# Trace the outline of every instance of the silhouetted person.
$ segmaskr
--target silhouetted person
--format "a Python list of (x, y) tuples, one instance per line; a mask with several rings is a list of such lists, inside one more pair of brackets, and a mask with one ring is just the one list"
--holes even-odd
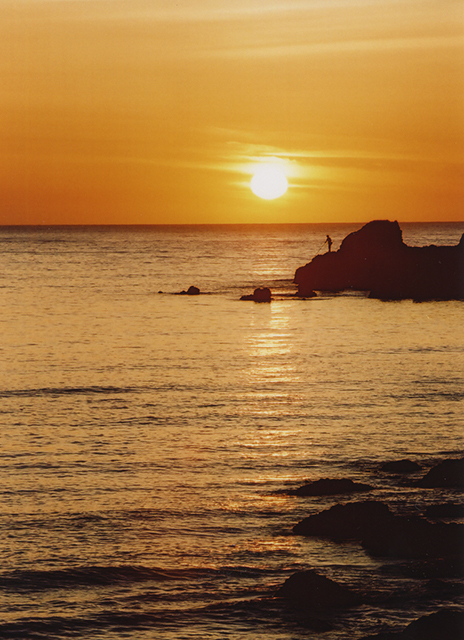
[(333, 242), (330, 236), (328, 234), (326, 237), (326, 242), (328, 246), (328, 252), (331, 252), (331, 249)]

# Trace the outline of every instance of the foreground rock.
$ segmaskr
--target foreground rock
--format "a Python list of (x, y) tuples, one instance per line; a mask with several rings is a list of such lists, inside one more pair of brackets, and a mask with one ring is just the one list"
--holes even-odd
[(352, 539), (361, 540), (372, 531), (376, 532), (379, 526), (388, 522), (393, 516), (388, 506), (378, 501), (372, 500), (368, 501), (343, 504), (338, 504), (328, 509), (306, 518), (293, 527), (293, 532), (298, 535), (326, 537), (336, 541), (342, 541)]
[(363, 546), (371, 555), (378, 556), (414, 559), (421, 558), (429, 558), (464, 557), (464, 526), (456, 523), (432, 523), (421, 517), (394, 516), (386, 504), (375, 501), (360, 502), (335, 505), (329, 509), (308, 517), (294, 526), (293, 531), (296, 535), (325, 537), (336, 541), (355, 540), (361, 542)]
[(305, 297), (315, 290), (337, 292), (350, 289), (370, 292), (370, 297), (386, 300), (414, 299), (418, 301), (425, 300), (439, 300), (464, 299), (464, 234), (457, 246), (444, 246), (410, 247), (403, 242), (401, 229), (396, 221), (378, 220), (370, 222), (357, 231), (348, 235), (343, 241), (339, 250), (316, 256), (312, 261), (296, 271), (294, 280), (298, 287), (298, 295)]
[(363, 547), (373, 556), (414, 559), (427, 558), (464, 558), (464, 527), (460, 524), (452, 523), (446, 524), (441, 522), (432, 523), (418, 516), (409, 517), (403, 516), (394, 516), (383, 528), (379, 527), (377, 531), (368, 533), (362, 540)]
[(464, 518), (464, 504), (450, 503), (439, 504), (429, 505), (426, 509), (424, 513), (425, 517), (433, 519), (450, 518)]
[(464, 637), (464, 611), (457, 609), (443, 609), (431, 614), (423, 616), (412, 622), (402, 631), (397, 633), (393, 632), (385, 632), (374, 635), (367, 636), (362, 640), (462, 640)]
[(331, 479), (325, 478), (310, 482), (290, 492), (291, 495), (302, 496), (324, 496), (360, 492), (369, 491), (373, 487), (367, 484), (353, 482), (351, 479)]
[(412, 461), (408, 459), (404, 459), (400, 460), (397, 460), (385, 463), (380, 467), (380, 470), (387, 473), (402, 474), (414, 473), (415, 472), (420, 471), (422, 467), (416, 462)]
[(426, 488), (464, 488), (464, 458), (452, 459), (442, 461), (431, 469), (429, 471), (425, 476), (416, 483), (416, 486)]
[(258, 288), (254, 290), (253, 294), (245, 295), (240, 298), (240, 300), (252, 301), (257, 302), (271, 302), (272, 296), (270, 289), (266, 287)]
[(360, 603), (360, 597), (347, 588), (312, 570), (305, 570), (296, 573), (289, 577), (276, 593), (276, 597), (284, 598), (293, 604), (301, 606), (308, 610), (317, 611), (321, 609), (327, 609), (347, 607), (353, 606)]

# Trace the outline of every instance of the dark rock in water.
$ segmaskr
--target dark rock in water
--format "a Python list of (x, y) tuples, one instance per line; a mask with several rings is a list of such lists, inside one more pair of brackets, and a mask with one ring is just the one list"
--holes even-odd
[(334, 495), (347, 493), (369, 491), (373, 487), (367, 484), (353, 482), (351, 479), (331, 479), (325, 478), (311, 482), (300, 487), (295, 490), (291, 491), (291, 495), (304, 496), (315, 496)]
[(445, 460), (435, 466), (420, 480), (416, 484), (417, 487), (432, 488), (442, 488), (453, 487), (464, 488), (464, 458), (454, 459)]
[(294, 526), (293, 531), (296, 535), (325, 537), (335, 541), (358, 540), (371, 555), (378, 556), (415, 559), (424, 558), (433, 558), (462, 557), (464, 549), (464, 526), (456, 523), (432, 523), (423, 518), (418, 517), (394, 516), (386, 504), (376, 501), (359, 502), (335, 505), (329, 509), (308, 517)]
[(276, 593), (276, 597), (284, 598), (292, 602), (313, 610), (349, 607), (360, 603), (360, 597), (347, 588), (312, 570), (305, 570), (296, 573), (289, 577)]
[(415, 559), (440, 558), (462, 558), (464, 550), (464, 526), (456, 523), (432, 523), (421, 517), (394, 516), (380, 527), (368, 530), (362, 538), (362, 545), (370, 554), (374, 556)]
[(200, 290), (198, 287), (194, 286), (191, 286), (187, 289), (189, 290), (184, 290), (179, 293), (179, 295), (189, 295), (191, 296), (200, 294)]
[(380, 501), (368, 501), (334, 505), (329, 509), (307, 517), (293, 527), (293, 531), (296, 535), (325, 537), (339, 541), (353, 539), (361, 540), (371, 529), (375, 531), (384, 523), (394, 517), (388, 506)]
[(298, 295), (305, 297), (311, 292), (319, 290), (337, 292), (346, 290), (369, 291), (370, 297), (385, 300), (413, 299), (417, 301), (426, 300), (439, 300), (464, 299), (464, 234), (459, 244), (454, 246), (444, 246), (410, 247), (403, 242), (401, 229), (396, 221), (376, 220), (370, 222), (357, 231), (348, 235), (343, 241), (339, 250), (316, 256), (311, 262), (296, 270), (294, 281), (298, 286)]
[(460, 609), (449, 608), (440, 610), (431, 614), (423, 616), (412, 622), (402, 631), (397, 633), (393, 632), (385, 632), (364, 637), (363, 640), (463, 640), (464, 636), (464, 611)]
[(421, 470), (422, 467), (416, 462), (407, 459), (397, 460), (385, 463), (380, 468), (380, 470), (389, 473), (413, 473)]
[(440, 504), (431, 505), (427, 507), (424, 513), (425, 517), (434, 519), (435, 518), (439, 519), (442, 518), (459, 518), (464, 517), (464, 504), (448, 503)]
[(241, 296), (240, 300), (244, 300), (258, 302), (271, 302), (272, 296), (270, 289), (266, 287), (258, 288), (254, 290), (253, 294)]
[(429, 615), (423, 616), (409, 624), (402, 633), (404, 640), (462, 640), (464, 636), (464, 611), (456, 609), (443, 609)]

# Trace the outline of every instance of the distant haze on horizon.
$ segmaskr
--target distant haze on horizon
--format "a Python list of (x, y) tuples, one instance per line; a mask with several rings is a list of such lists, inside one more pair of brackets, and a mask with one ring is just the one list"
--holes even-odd
[[(378, 218), (403, 221), (463, 221), (464, 215), (464, 4), (459, 0), (113, 0), (0, 0), (0, 225), (281, 223), (362, 222)], [(280, 164), (290, 184), (286, 194), (274, 200), (259, 199), (248, 187), (253, 173), (262, 163)]]

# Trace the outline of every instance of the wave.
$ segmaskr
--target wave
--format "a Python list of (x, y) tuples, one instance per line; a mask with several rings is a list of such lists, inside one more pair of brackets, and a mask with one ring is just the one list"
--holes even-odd
[(58, 616), (39, 618), (24, 618), (14, 622), (0, 623), (0, 638), (7, 639), (16, 639), (43, 640), (47, 638), (94, 637), (98, 633), (117, 633), (118, 638), (121, 631), (127, 633), (132, 631), (139, 632), (169, 625), (178, 619), (177, 615), (168, 611), (159, 613), (131, 612), (123, 613), (109, 612), (87, 617)]
[(179, 569), (161, 568), (153, 568), (131, 565), (100, 566), (96, 565), (50, 570), (14, 570), (0, 574), (0, 589), (9, 590), (13, 589), (21, 591), (41, 591), (55, 589), (101, 586), (147, 582), (186, 581), (197, 581), (203, 579), (212, 579), (222, 577), (248, 577), (273, 573), (273, 570), (260, 569), (244, 566), (225, 566), (218, 568), (183, 568)]
[[(27, 638), (32, 640), (45, 638), (95, 637), (95, 634), (106, 633), (105, 637), (119, 637), (123, 634), (129, 637), (135, 637), (144, 631), (156, 630), (160, 637), (179, 637), (172, 634), (188, 627), (188, 637), (204, 637), (205, 624), (217, 630), (217, 634), (207, 633), (208, 637), (222, 637), (226, 625), (229, 633), (255, 632), (258, 624), (261, 631), (285, 628), (289, 631), (307, 631), (324, 632), (333, 628), (333, 624), (327, 619), (294, 609), (275, 599), (269, 590), (264, 593), (252, 595), (249, 591), (245, 597), (223, 598), (217, 593), (217, 601), (203, 606), (190, 602), (187, 606), (163, 607), (140, 609), (140, 597), (133, 603), (119, 601), (117, 609), (108, 608), (89, 615), (63, 615), (36, 617), (29, 616), (10, 622), (0, 623), (0, 638)], [(152, 606), (156, 601), (155, 594), (147, 594), (147, 598)]]
[[(209, 592), (210, 602), (202, 606), (184, 594), (170, 599), (169, 606), (162, 606), (154, 593), (139, 594), (133, 598), (118, 599), (116, 608), (106, 608), (90, 615), (27, 617), (11, 622), (0, 623), (0, 638), (26, 638), (42, 640), (46, 637), (62, 638), (77, 637), (95, 637), (88, 635), (103, 632), (111, 637), (121, 637), (119, 633), (135, 638), (140, 632), (157, 630), (157, 637), (177, 638), (180, 630), (188, 627), (188, 637), (204, 637), (205, 625), (209, 627), (208, 637), (223, 637), (225, 626), (229, 637), (249, 632), (255, 634), (258, 626), (262, 638), (267, 631), (274, 637), (273, 631), (279, 633), (284, 629), (288, 632), (307, 637), (308, 631), (321, 633), (334, 629), (333, 612), (311, 612), (280, 599), (274, 597), (275, 587), (268, 585), (258, 590), (249, 588), (233, 595)], [(204, 594), (197, 593), (200, 601), (205, 602)], [(145, 604), (150, 605), (147, 609), (142, 608)]]
[(150, 568), (127, 565), (119, 566), (90, 566), (51, 570), (27, 570), (23, 571), (17, 570), (0, 574), (0, 589), (9, 589), (14, 588), (20, 590), (37, 591), (88, 586), (101, 586), (135, 582), (197, 579), (201, 577), (210, 575), (213, 570), (205, 569), (174, 569)]
[(80, 395), (103, 394), (120, 394), (133, 392), (139, 389), (128, 387), (98, 386), (90, 386), (88, 387), (54, 387), (38, 388), (14, 390), (6, 390), (0, 391), (0, 398), (17, 397), (29, 397), (52, 396)]
[(391, 397), (406, 398), (413, 400), (418, 400), (439, 401), (444, 400), (461, 402), (464, 398), (464, 392), (460, 391), (438, 391), (430, 390), (432, 391), (416, 392), (406, 392), (400, 395), (400, 394), (397, 395), (391, 394)]
[[(33, 398), (40, 397), (47, 397), (84, 395), (119, 395), (129, 393), (142, 393), (145, 391), (159, 391), (163, 392), (176, 391), (190, 391), (197, 390), (199, 386), (192, 384), (192, 385), (172, 383), (155, 386), (122, 387), (110, 386), (102, 386), (98, 385), (90, 386), (62, 387), (47, 387), (24, 389), (0, 390), (0, 398), (29, 397)], [(142, 406), (149, 407), (159, 406), (152, 403), (146, 403)], [(129, 422), (133, 419), (128, 419)]]
[[(168, 637), (172, 638), (172, 631), (177, 628), (188, 627), (189, 631), (189, 637), (203, 637), (194, 631), (195, 635), (190, 635), (192, 628), (201, 633), (207, 620), (222, 626), (227, 624), (229, 628), (235, 622), (240, 624), (240, 629), (247, 625), (251, 630), (255, 626), (257, 619), (256, 606), (239, 612), (234, 621), (225, 611), (209, 612), (203, 609), (190, 610), (161, 610), (154, 612), (146, 612), (136, 611), (120, 612), (110, 611), (87, 617), (76, 617), (58, 616), (43, 618), (26, 618), (13, 622), (0, 624), (0, 637), (6, 639), (28, 638), (30, 640), (41, 640), (48, 638), (93, 637), (97, 634), (112, 634), (107, 637), (119, 637), (123, 634), (133, 638), (135, 634), (147, 631), (153, 632), (155, 628), (159, 634), (163, 629), (169, 632)], [(260, 623), (266, 622), (261, 616)]]

